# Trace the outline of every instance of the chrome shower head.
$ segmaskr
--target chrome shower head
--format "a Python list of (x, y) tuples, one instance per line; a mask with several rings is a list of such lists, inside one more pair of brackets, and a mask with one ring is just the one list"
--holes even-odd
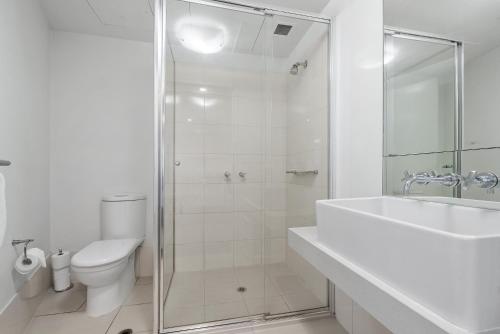
[(306, 69), (308, 65), (308, 61), (306, 60), (303, 62), (298, 62), (292, 65), (292, 66), (289, 71), (290, 74), (293, 75), (297, 75), (299, 72), (299, 67), (301, 67), (304, 69)]

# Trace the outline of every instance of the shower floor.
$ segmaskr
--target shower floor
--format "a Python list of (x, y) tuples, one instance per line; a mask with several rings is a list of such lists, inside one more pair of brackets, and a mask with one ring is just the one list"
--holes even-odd
[[(165, 305), (165, 322), (168, 327), (182, 326), (249, 316), (266, 313), (277, 314), (322, 307), (326, 305), (326, 301), (321, 301), (287, 265), (283, 263), (276, 264), (192, 272), (176, 272), (173, 277)], [(245, 288), (242, 293), (239, 288)]]

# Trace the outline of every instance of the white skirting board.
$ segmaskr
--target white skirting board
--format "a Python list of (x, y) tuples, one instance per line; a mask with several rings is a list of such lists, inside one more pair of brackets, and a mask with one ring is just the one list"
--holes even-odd
[[(300, 254), (369, 313), (392, 332), (398, 334), (443, 334), (447, 333), (458, 334), (472, 334), (472, 332), (459, 328), (375, 277), (324, 246), (318, 240), (316, 227), (289, 228), (288, 235), (288, 242), (290, 247)], [(498, 334), (498, 331), (487, 331), (480, 334)]]

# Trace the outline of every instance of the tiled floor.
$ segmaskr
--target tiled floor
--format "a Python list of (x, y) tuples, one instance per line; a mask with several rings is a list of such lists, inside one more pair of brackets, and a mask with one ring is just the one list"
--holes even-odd
[(340, 325), (334, 317), (321, 317), (307, 320), (289, 320), (274, 322), (268, 324), (258, 325), (252, 328), (230, 329), (223, 330), (221, 329), (216, 329), (206, 332), (206, 334), (348, 334)]
[[(305, 285), (299, 277), (295, 274), (284, 264), (274, 264), (265, 266), (258, 266), (213, 270), (201, 272), (178, 272), (174, 275), (166, 302), (165, 313), (165, 320), (168, 327), (172, 327), (267, 313), (276, 314), (325, 306)], [(246, 292), (238, 292), (238, 287), (246, 287)]]
[(25, 331), (25, 334), (86, 334), (90, 333), (95, 334), (115, 334), (124, 329), (131, 328), (135, 334), (144, 333), (152, 333), (153, 321), (153, 307), (152, 303), (153, 291), (151, 278), (140, 278), (137, 282), (130, 295), (123, 306), (110, 314), (97, 318), (93, 318), (86, 315), (85, 310), (85, 287), (81, 285), (77, 285), (70, 290), (62, 293), (48, 292), (37, 309), (33, 318)]
[[(282, 264), (265, 266), (259, 266), (198, 272), (175, 273), (166, 305), (166, 318), (168, 326), (176, 326), (245, 316), (269, 312), (274, 314), (314, 307), (324, 306), (294, 273)], [(153, 321), (153, 307), (152, 303), (153, 291), (151, 278), (140, 278), (123, 306), (110, 314), (96, 318), (88, 317), (85, 312), (85, 286), (77, 285), (70, 290), (62, 293), (47, 292), (24, 334), (115, 334), (124, 329), (131, 328), (134, 334), (152, 333)], [(279, 334), (283, 333), (344, 334), (337, 329), (337, 322), (333, 319), (324, 319), (311, 322), (300, 322), (230, 331), (234, 334)], [(236, 290), (243, 285), (247, 290), (242, 293)]]

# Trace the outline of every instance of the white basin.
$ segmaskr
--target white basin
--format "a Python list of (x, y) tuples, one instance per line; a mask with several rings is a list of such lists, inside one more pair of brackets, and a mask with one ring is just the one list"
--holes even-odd
[(367, 198), (317, 201), (318, 242), (365, 270), (423, 306), (455, 325), (472, 333), (500, 331), (500, 211), (456, 205), (390, 197)]

